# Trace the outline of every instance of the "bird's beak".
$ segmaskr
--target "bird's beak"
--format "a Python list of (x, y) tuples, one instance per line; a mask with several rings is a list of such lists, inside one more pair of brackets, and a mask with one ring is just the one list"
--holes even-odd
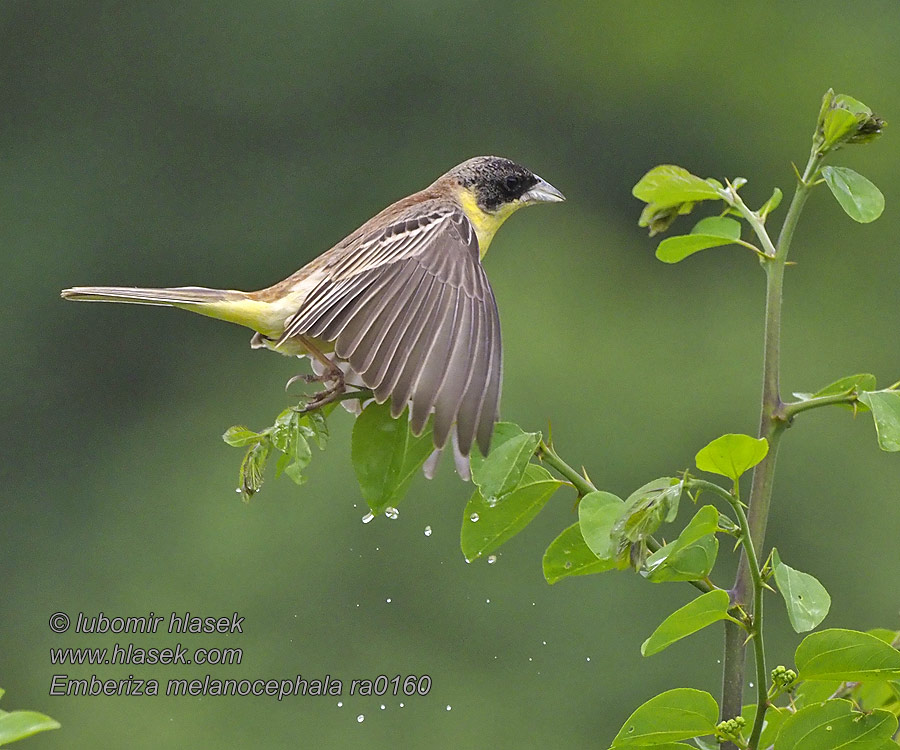
[(565, 196), (556, 188), (546, 181), (536, 175), (538, 182), (522, 195), (520, 200), (524, 203), (553, 202), (561, 202), (565, 200)]

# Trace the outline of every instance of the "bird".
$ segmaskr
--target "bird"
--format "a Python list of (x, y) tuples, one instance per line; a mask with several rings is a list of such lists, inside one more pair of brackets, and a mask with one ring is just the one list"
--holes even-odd
[(455, 166), (427, 187), (392, 204), (286, 279), (266, 288), (250, 292), (199, 287), (146, 288), (113, 286), (76, 286), (60, 291), (63, 299), (170, 306), (245, 326), (254, 331), (250, 346), (310, 359), (314, 373), (303, 378), (309, 382), (320, 381), (326, 386), (305, 408), (317, 408), (338, 398), (351, 384), (369, 389), (379, 404), (391, 400), (391, 417), (398, 418), (409, 404), (410, 429), (421, 436), (431, 415), (436, 456), (452, 434), (456, 458), (468, 456), (474, 443), (486, 457), (499, 414), (502, 374), (501, 332), (497, 303), (482, 262), (497, 230), (511, 214), (523, 206), (564, 201), (563, 193), (529, 169), (506, 158), (480, 155)]

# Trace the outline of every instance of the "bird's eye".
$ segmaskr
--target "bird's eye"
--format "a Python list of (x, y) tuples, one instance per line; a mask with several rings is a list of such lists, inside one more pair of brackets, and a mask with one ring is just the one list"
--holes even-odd
[(520, 183), (519, 177), (515, 175), (510, 175), (505, 178), (504, 184), (507, 191), (511, 193), (515, 191), (518, 187)]

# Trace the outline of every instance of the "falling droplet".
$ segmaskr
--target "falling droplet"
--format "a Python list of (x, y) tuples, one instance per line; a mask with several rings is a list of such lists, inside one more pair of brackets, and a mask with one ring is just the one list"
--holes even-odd
[(381, 704), (380, 707), (381, 710), (385, 710), (385, 704)]
[(338, 707), (342, 707), (343, 705), (342, 701), (339, 701), (337, 704)]
[(547, 643), (545, 640), (543, 641), (542, 642), (543, 645), (547, 645)]
[(384, 511), (384, 515), (391, 520), (396, 520), (399, 516), (399, 512), (397, 508), (388, 506)]
[(369, 512), (369, 513), (362, 517), (362, 523), (367, 524), (371, 522), (374, 518), (375, 517), (373, 513)]
[(750, 682), (749, 685), (750, 688), (753, 688), (754, 687), (754, 683)]
[(528, 661), (531, 662), (533, 661), (533, 658), (532, 657), (528, 657)]
[(357, 716), (357, 721), (358, 723), (362, 723), (363, 722), (365, 718), (363, 714), (361, 714)]
[(399, 705), (400, 708), (403, 708), (404, 707), (404, 703), (402, 701)]
[(474, 523), (478, 521), (479, 517), (478, 513), (473, 512), (470, 516), (470, 521)]
[(490, 603), (490, 599), (488, 599), (490, 598), (486, 599), (486, 603)]
[(586, 657), (586, 661), (589, 662), (591, 661), (591, 658), (590, 657)]
[(386, 603), (391, 603), (392, 601), (392, 599), (391, 598), (387, 598), (386, 601)]
[(432, 534), (432, 527), (429, 525), (427, 525), (424, 530), (424, 535), (429, 538)]
[(446, 707), (447, 712), (448, 711), (451, 711), (452, 706), (448, 704)]
[(497, 559), (497, 555), (490, 555), (487, 559), (487, 564), (491, 564), (495, 563)]

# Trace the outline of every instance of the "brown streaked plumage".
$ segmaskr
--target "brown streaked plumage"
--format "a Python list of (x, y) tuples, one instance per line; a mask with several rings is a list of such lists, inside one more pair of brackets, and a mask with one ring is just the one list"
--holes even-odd
[[(378, 403), (390, 398), (395, 418), (410, 403), (411, 429), (419, 435), (432, 414), (435, 446), (443, 446), (454, 427), (459, 453), (467, 456), (474, 441), (486, 454), (498, 414), (502, 374), (500, 325), (496, 302), (481, 261), (497, 228), (516, 208), (530, 203), (564, 200), (561, 193), (527, 169), (499, 157), (476, 157), (454, 168), (425, 189), (389, 206), (339, 243), (284, 280), (256, 292), (188, 287), (153, 289), (118, 287), (75, 287), (61, 292), (66, 299), (173, 306), (244, 325), (256, 331), (251, 345), (322, 360), (327, 351), (337, 363), (346, 363), (359, 380), (373, 390)], [(333, 363), (329, 374), (339, 381), (329, 394), (344, 386)]]

